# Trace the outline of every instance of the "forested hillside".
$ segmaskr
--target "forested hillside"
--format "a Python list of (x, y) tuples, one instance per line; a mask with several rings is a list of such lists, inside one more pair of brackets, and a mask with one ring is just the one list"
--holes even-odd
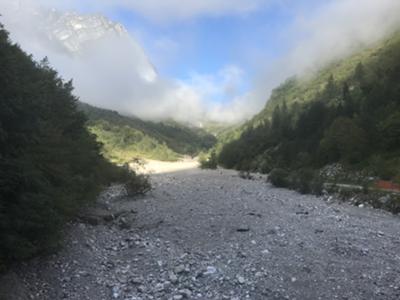
[(0, 269), (4, 264), (29, 257), (48, 250), (56, 244), (59, 228), (68, 220), (87, 202), (95, 199), (102, 187), (114, 181), (123, 181), (136, 178), (134, 174), (116, 167), (103, 158), (100, 152), (100, 146), (93, 135), (88, 132), (85, 126), (86, 119), (83, 113), (77, 110), (77, 100), (71, 93), (73, 88), (71, 82), (64, 82), (45, 60), (40, 63), (36, 63), (16, 45), (11, 43), (6, 31), (0, 26), (0, 210)]
[(113, 111), (97, 108), (80, 102), (79, 109), (83, 111), (89, 119), (88, 126), (90, 131), (96, 135), (99, 142), (104, 145), (104, 155), (112, 161), (120, 163), (128, 162), (135, 157), (140, 157), (168, 161), (174, 161), (185, 155), (195, 156), (201, 151), (206, 150), (214, 146), (216, 139), (214, 136), (199, 128), (186, 126), (173, 121), (157, 122), (144, 121), (134, 117), (127, 117)]
[(245, 170), (255, 170), (267, 173), (276, 168), (288, 173), (309, 174), (314, 170), (333, 163), (340, 163), (352, 169), (360, 170), (369, 175), (400, 181), (400, 33), (391, 37), (368, 49), (362, 51), (348, 58), (333, 63), (319, 72), (311, 78), (291, 78), (274, 90), (264, 110), (245, 125), (233, 132), (223, 142), (218, 157), (219, 162), (223, 167)]

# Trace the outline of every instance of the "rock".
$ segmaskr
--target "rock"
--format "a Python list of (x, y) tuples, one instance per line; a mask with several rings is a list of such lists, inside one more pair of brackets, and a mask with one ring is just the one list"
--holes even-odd
[(130, 281), (132, 284), (136, 284), (139, 285), (143, 283), (143, 278), (139, 277), (132, 277), (130, 280)]
[(121, 294), (121, 290), (120, 286), (114, 286), (112, 289), (112, 296), (114, 299), (118, 299), (119, 298)]
[(192, 294), (192, 292), (188, 289), (182, 289), (184, 290), (180, 290), (179, 293), (185, 298), (190, 298)]
[(137, 291), (141, 293), (144, 293), (146, 291), (146, 287), (142, 285), (141, 285), (137, 287)]
[(79, 270), (78, 275), (82, 277), (86, 277), (90, 276), (90, 273), (86, 271), (80, 271)]
[(163, 283), (157, 283), (155, 287), (155, 291), (157, 292), (161, 292), (165, 290), (165, 287)]
[(186, 269), (184, 265), (181, 264), (174, 268), (174, 272), (177, 274), (180, 274), (186, 271), (184, 270)]
[(245, 278), (239, 275), (237, 275), (236, 278), (238, 283), (240, 284), (244, 284), (245, 282)]
[(217, 271), (217, 269), (213, 266), (208, 266), (206, 270), (203, 274), (206, 275), (211, 275), (216, 273)]
[(262, 277), (263, 275), (263, 273), (261, 272), (256, 272), (255, 275), (256, 278)]
[(178, 282), (178, 277), (174, 274), (176, 273), (170, 272), (169, 276), (169, 280), (174, 284)]
[(387, 205), (391, 200), (391, 197), (389, 195), (385, 195), (387, 196), (380, 197), (378, 200), (379, 203), (383, 205)]
[(131, 228), (131, 224), (129, 223), (125, 217), (120, 217), (118, 221), (118, 225), (120, 229), (129, 229)]

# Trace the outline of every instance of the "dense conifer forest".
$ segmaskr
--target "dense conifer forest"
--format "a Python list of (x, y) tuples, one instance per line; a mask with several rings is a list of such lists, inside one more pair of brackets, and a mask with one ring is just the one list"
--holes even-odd
[(218, 163), (224, 167), (268, 173), (275, 169), (284, 177), (294, 174), (296, 178), (313, 177), (313, 172), (327, 165), (339, 163), (353, 170), (360, 170), (367, 175), (400, 182), (400, 34), (395, 35), (350, 57), (333, 63), (316, 74), (310, 79), (292, 77), (274, 91), (264, 110), (243, 126), (223, 137), (219, 144)]

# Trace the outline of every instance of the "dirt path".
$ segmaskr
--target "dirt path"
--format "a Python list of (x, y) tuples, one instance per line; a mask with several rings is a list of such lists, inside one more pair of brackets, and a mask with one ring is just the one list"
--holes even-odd
[(314, 197), (300, 195), (291, 191), (273, 188), (262, 179), (251, 181), (240, 179), (233, 171), (204, 171), (196, 169), (152, 176), (154, 191), (144, 198), (135, 201), (110, 195), (103, 195), (103, 201), (112, 212), (117, 211), (127, 213), (108, 223), (95, 226), (83, 223), (71, 225), (68, 230), (65, 249), (55, 256), (33, 262), (14, 273), (24, 283), (23, 288), (32, 299), (46, 300), (67, 299), (120, 299), (124, 300), (155, 299), (231, 299), (400, 299), (400, 219), (386, 212), (344, 205), (328, 204)]

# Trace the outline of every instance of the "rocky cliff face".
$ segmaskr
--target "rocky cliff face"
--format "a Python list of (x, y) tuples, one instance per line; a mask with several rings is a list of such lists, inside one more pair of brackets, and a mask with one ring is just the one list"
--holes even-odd
[(51, 55), (53, 51), (58, 55), (79, 56), (91, 57), (104, 55), (104, 52), (115, 52), (115, 48), (118, 48), (133, 71), (146, 82), (152, 82), (156, 80), (157, 76), (157, 72), (142, 48), (135, 38), (131, 36), (123, 25), (109, 20), (107, 17), (97, 14), (86, 15), (71, 11), (67, 12), (61, 12), (54, 9), (45, 9), (28, 1), (16, 1), (11, 3), (0, 3), (0, 11), (3, 16), (2, 21), (11, 33), (12, 38), (30, 52), (31, 52), (40, 59), (44, 56), (49, 56), (52, 61)]
[(139, 76), (146, 81), (151, 82), (155, 80), (157, 76), (157, 72), (139, 44), (128, 32), (125, 27), (121, 24), (113, 22), (101, 15), (82, 15), (75, 12), (69, 12), (61, 14), (55, 11), (51, 11), (48, 16), (45, 28), (45, 32), (49, 39), (58, 42), (69, 54), (78, 55), (85, 53), (91, 54), (100, 44), (110, 49), (114, 46), (124, 49), (124, 53), (129, 53), (135, 60), (135, 67)]
[(100, 15), (86, 15), (88, 16), (81, 15), (75, 12), (69, 12), (62, 14), (57, 13), (55, 10), (49, 13), (46, 31), (49, 38), (57, 40), (70, 52), (75, 53), (81, 51), (85, 46), (85, 44), (94, 42), (108, 36), (127, 38), (128, 33), (124, 27), (120, 24), (112, 22), (105, 17)]

